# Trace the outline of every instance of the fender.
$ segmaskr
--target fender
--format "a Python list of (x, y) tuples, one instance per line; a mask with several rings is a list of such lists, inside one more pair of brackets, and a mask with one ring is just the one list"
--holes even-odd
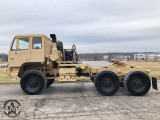
[(153, 89), (158, 90), (157, 83), (157, 79), (158, 78), (152, 77), (152, 85)]
[(25, 68), (27, 66), (35, 66), (33, 65), (42, 66), (47, 64), (44, 62), (27, 62), (22, 64), (18, 73), (18, 77), (20, 77), (21, 79), (22, 73), (22, 72)]

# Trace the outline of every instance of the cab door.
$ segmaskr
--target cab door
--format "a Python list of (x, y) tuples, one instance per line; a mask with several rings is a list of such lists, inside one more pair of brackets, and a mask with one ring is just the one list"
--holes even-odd
[(12, 67), (20, 67), (23, 63), (28, 62), (30, 62), (30, 37), (18, 37), (20, 38), (16, 38), (14, 39), (10, 48), (9, 59), (9, 65)]
[(32, 46), (31, 51), (31, 62), (44, 62), (44, 58), (45, 60), (44, 55), (44, 39), (43, 41), (44, 37), (32, 37), (31, 48)]

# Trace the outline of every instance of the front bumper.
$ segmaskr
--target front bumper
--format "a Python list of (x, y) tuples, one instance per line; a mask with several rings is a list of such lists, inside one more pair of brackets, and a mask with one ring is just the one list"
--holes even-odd
[(152, 77), (152, 85), (153, 89), (158, 90), (157, 83), (157, 79), (158, 78)]

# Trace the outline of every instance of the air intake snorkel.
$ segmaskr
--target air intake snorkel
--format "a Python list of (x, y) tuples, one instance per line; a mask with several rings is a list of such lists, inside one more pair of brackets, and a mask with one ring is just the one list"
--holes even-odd
[(51, 39), (52, 37), (52, 42), (55, 43), (56, 43), (57, 39), (56, 41), (56, 35), (54, 34), (50, 34)]

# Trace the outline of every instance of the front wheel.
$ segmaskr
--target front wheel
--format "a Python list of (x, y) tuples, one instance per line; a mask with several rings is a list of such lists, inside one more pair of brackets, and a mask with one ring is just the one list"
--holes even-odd
[(127, 91), (133, 95), (138, 96), (144, 95), (150, 90), (151, 82), (149, 76), (145, 73), (141, 71), (132, 71), (130, 72), (125, 76), (124, 81), (124, 86), (127, 90)]
[(20, 82), (21, 87), (24, 92), (31, 95), (38, 94), (44, 90), (46, 86), (46, 78), (40, 71), (36, 70), (30, 70), (28, 71), (23, 74), (21, 79)]
[(94, 83), (97, 90), (102, 94), (107, 96), (112, 95), (117, 92), (117, 91), (119, 88), (119, 79), (117, 75), (113, 72), (112, 71), (104, 70), (106, 71), (102, 71), (96, 75)]

